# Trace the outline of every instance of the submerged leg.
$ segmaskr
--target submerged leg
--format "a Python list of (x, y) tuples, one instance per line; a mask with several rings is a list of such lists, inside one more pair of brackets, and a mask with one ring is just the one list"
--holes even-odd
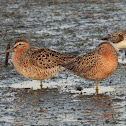
[(42, 80), (40, 80), (40, 86), (42, 90)]
[(98, 80), (96, 88), (96, 92), (98, 95), (98, 90), (99, 82)]

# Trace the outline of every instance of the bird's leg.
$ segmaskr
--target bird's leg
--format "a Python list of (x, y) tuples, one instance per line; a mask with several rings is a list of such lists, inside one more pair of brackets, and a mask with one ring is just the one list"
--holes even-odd
[(96, 88), (96, 92), (98, 95), (98, 90), (99, 82), (98, 80)]
[(40, 80), (40, 86), (42, 90), (42, 80)]

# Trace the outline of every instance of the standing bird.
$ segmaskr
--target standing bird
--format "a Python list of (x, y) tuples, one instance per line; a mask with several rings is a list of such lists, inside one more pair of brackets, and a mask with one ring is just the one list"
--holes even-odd
[[(126, 30), (121, 30), (123, 31), (119, 31), (112, 34), (110, 34), (100, 39), (102, 40), (106, 40), (110, 42), (111, 42), (111, 43), (117, 51), (121, 49), (126, 49)], [(126, 53), (125, 54), (126, 56)]]
[(14, 50), (14, 54), (12, 56), (13, 63), (15, 68), (19, 74), (23, 75), (24, 77), (36, 80), (40, 80), (41, 84), (41, 89), (42, 87), (42, 81), (43, 79), (47, 79), (52, 77), (59, 73), (61, 71), (61, 67), (60, 65), (68, 62), (74, 58), (74, 56), (65, 55), (61, 54), (60, 53), (49, 49), (34, 47), (30, 47), (30, 46), (27, 41), (23, 40), (18, 40), (17, 42), (16, 40), (14, 47), (2, 53), (0, 53), (0, 55), (4, 54), (8, 52), (13, 52)]
[(115, 49), (110, 43), (104, 42), (100, 44), (99, 45), (95, 51), (94, 49), (94, 51), (81, 56), (79, 56), (75, 58), (69, 62), (65, 64), (61, 65), (75, 74), (79, 76), (88, 80), (95, 81), (97, 81), (96, 91), (98, 94), (98, 89), (99, 81), (108, 77), (112, 75), (116, 69), (118, 62), (118, 57), (117, 53)]

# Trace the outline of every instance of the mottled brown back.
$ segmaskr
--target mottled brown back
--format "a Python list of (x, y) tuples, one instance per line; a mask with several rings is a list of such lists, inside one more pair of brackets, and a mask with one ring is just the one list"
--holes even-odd
[[(89, 71), (95, 66), (98, 61), (99, 56), (97, 55), (97, 51), (93, 51), (92, 53), (89, 53), (82, 56), (79, 56), (73, 60), (66, 64), (62, 65), (64, 67), (70, 70), (72, 70), (72, 72), (73, 72), (77, 75), (81, 76), (82, 71), (84, 75), (85, 74)], [(83, 78), (83, 75), (82, 76)]]
[(126, 30), (122, 30), (124, 31), (119, 31), (115, 33), (111, 34), (109, 34), (109, 35), (102, 38), (100, 39), (103, 40), (108, 40), (114, 43), (116, 43), (120, 42), (124, 40), (125, 37), (126, 39)]
[(68, 62), (71, 61), (72, 58), (73, 60), (74, 56), (65, 55), (61, 54), (58, 52), (43, 48), (35, 48), (31, 47), (25, 54), (23, 57), (25, 59), (29, 60), (28, 62), (33, 65), (41, 68), (42, 69), (49, 69), (54, 67)]

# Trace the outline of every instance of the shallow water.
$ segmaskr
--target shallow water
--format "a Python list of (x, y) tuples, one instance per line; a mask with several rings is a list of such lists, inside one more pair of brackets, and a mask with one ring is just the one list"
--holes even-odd
[[(44, 90), (41, 90), (39, 86), (40, 82), (24, 78), (16, 72), (12, 64), (11, 56), (10, 55), (9, 66), (4, 68), (4, 63), (5, 55), (0, 56), (0, 125), (4, 126), (19, 125), (59, 125), (71, 126), (82, 125), (116, 125), (120, 126), (126, 125), (126, 93), (125, 60), (124, 51), (119, 51), (119, 64), (117, 69), (112, 76), (100, 82), (99, 89), (99, 95), (96, 94), (95, 90), (96, 82), (87, 81), (68, 72), (62, 72), (54, 78), (43, 81)], [(98, 2), (97, 0), (88, 0), (84, 2), (81, 0), (74, 0), (71, 2), (67, 0), (55, 0), (29, 1), (19, 0), (15, 1), (9, 0), (0, 0), (0, 19), (1, 17), (0, 26), (0, 52), (4, 51), (9, 41), (12, 47), (15, 40), (22, 38), (28, 40), (31, 45), (34, 46), (49, 48), (57, 51), (74, 55), (80, 55), (93, 49), (101, 42), (98, 38), (114, 32), (118, 29), (125, 29), (126, 25), (126, 8), (125, 10), (126, 2), (123, 0), (102, 0)], [(8, 30), (7, 34), (4, 33)]]

